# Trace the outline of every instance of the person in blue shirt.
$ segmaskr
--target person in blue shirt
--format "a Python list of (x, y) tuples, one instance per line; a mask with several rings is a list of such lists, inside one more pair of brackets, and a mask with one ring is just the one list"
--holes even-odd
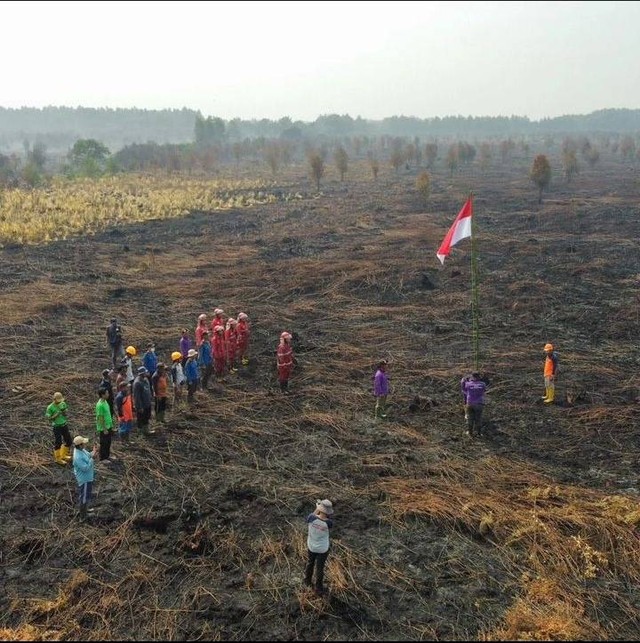
[(198, 348), (198, 362), (201, 372), (201, 381), (202, 389), (206, 391), (209, 380), (213, 371), (213, 363), (212, 348), (210, 340), (209, 341), (208, 331), (203, 331), (202, 336), (202, 341)]
[(155, 352), (155, 345), (150, 341), (147, 345), (147, 350), (143, 356), (142, 360), (143, 364), (147, 370), (149, 378), (157, 371), (158, 358)]
[(187, 384), (187, 399), (188, 403), (193, 403), (194, 395), (197, 389), (199, 381), (199, 373), (197, 360), (198, 356), (198, 352), (194, 349), (190, 349), (188, 352), (188, 358), (185, 364), (184, 371)]
[(74, 446), (73, 463), (74, 474), (78, 485), (79, 491), (80, 520), (84, 522), (87, 518), (88, 508), (88, 504), (92, 496), (92, 490), (94, 479), (94, 459), (98, 452), (98, 448), (96, 444), (90, 453), (84, 448), (90, 439), (79, 435), (74, 438), (73, 442)]
[(308, 551), (308, 558), (305, 570), (304, 584), (311, 587), (315, 567), (315, 592), (320, 595), (324, 593), (324, 568), (328, 554), (330, 544), (329, 531), (333, 525), (333, 520), (329, 517), (334, 514), (333, 505), (329, 499), (317, 500), (315, 511), (308, 516), (306, 520), (308, 527), (307, 547)]

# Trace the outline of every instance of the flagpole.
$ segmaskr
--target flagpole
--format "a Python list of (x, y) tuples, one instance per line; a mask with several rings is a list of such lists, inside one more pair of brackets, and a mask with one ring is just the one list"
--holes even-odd
[[(474, 370), (479, 371), (479, 361), (480, 357), (479, 350), (479, 300), (478, 287), (477, 264), (476, 239), (475, 230), (475, 216), (471, 216), (471, 286), (472, 290), (471, 297), (472, 319), (472, 338), (474, 361)], [(469, 199), (473, 199), (473, 193), (470, 192)]]

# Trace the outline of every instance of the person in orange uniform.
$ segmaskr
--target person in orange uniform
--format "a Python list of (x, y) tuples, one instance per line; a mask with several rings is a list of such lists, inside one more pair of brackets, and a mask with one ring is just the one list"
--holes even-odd
[(280, 339), (280, 343), (277, 350), (277, 359), (278, 377), (281, 391), (287, 395), (289, 392), (288, 385), (291, 372), (293, 365), (294, 356), (291, 344), (292, 335), (288, 332), (285, 331), (281, 333)]
[(227, 363), (229, 371), (233, 373), (237, 372), (237, 368), (235, 367), (235, 363), (237, 347), (237, 334), (236, 330), (237, 322), (234, 318), (228, 318), (224, 335), (225, 340)]
[(224, 335), (224, 330), (223, 326), (219, 325), (214, 327), (214, 335), (211, 341), (212, 345), (214, 362), (214, 369), (216, 376), (219, 381), (223, 381), (226, 369), (226, 349)]
[(212, 335), (215, 334), (215, 327), (219, 325), (223, 327), (223, 330), (226, 326), (226, 321), (224, 315), (224, 310), (220, 308), (216, 308), (214, 311), (214, 316), (211, 323), (211, 327)]
[(542, 399), (544, 403), (553, 403), (555, 396), (555, 379), (558, 363), (558, 358), (553, 346), (551, 343), (547, 343), (543, 349), (545, 354), (544, 371), (545, 395)]
[(247, 315), (243, 312), (239, 312), (237, 319), (236, 331), (237, 337), (237, 358), (242, 361), (243, 366), (247, 366), (249, 363), (248, 350), (249, 338), (250, 334), (249, 319)]
[(202, 341), (202, 336), (205, 331), (208, 331), (207, 324), (207, 315), (203, 313), (199, 315), (197, 325), (195, 329), (195, 336), (196, 348), (198, 348)]

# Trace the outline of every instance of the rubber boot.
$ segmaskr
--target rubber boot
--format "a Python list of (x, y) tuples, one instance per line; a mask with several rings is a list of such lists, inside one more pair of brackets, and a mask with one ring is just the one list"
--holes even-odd
[(68, 448), (66, 445), (62, 445), (61, 449), (61, 453), (64, 460), (70, 461), (72, 460), (72, 456), (70, 454), (69, 446)]
[(247, 366), (249, 363), (249, 358), (247, 356), (243, 356), (242, 360), (242, 364), (245, 366)]
[(555, 394), (555, 388), (549, 388), (548, 397), (543, 402), (548, 404), (554, 402)]
[(550, 390), (549, 387), (545, 387), (545, 395), (541, 398), (545, 403), (548, 399), (550, 394)]
[(85, 522), (87, 518), (87, 512), (88, 506), (85, 502), (84, 504), (80, 504), (79, 517), (81, 522)]
[(63, 457), (62, 452), (62, 447), (58, 449), (54, 449), (54, 458), (56, 463), (60, 465), (64, 466), (69, 462)]

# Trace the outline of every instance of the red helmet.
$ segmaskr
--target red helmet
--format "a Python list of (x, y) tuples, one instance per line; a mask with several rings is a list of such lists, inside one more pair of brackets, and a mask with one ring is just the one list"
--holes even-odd
[(220, 308), (216, 308), (214, 311), (214, 315), (218, 316), (224, 314), (224, 310)]
[(215, 331), (213, 332), (220, 332), (224, 331), (224, 327), (221, 325), (216, 325), (213, 330)]
[(237, 319), (241, 321), (249, 320), (248, 319), (248, 315), (243, 312), (240, 312), (238, 315)]
[(284, 331), (283, 333), (282, 331), (280, 338), (283, 339), (287, 340), (291, 340), (292, 338), (291, 334), (288, 332)]

